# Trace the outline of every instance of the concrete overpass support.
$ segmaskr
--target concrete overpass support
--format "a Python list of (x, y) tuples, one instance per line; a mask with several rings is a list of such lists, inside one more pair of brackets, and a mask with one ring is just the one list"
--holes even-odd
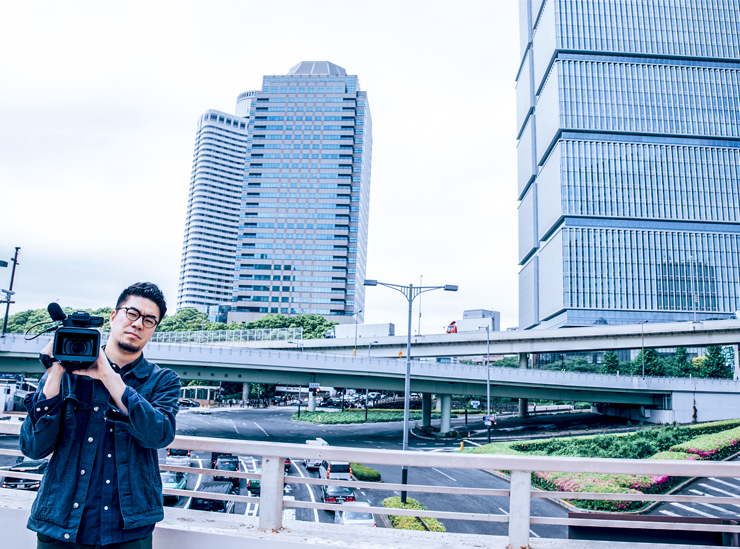
[(316, 409), (316, 400), (315, 393), (311, 391), (309, 391), (308, 400), (308, 410), (306, 411), (314, 412)]
[(733, 345), (734, 351), (734, 373), (733, 377), (735, 381), (740, 379), (740, 345)]
[(431, 393), (422, 393), (422, 427), (427, 427), (431, 426), (431, 419), (432, 397)]
[(452, 395), (448, 394), (442, 394), (441, 397), (441, 414), (440, 433), (449, 433), (451, 429), (451, 411)]
[[(528, 405), (528, 399), (524, 398), (519, 398), (519, 406), (518, 415), (521, 419), (527, 417)], [(519, 369), (527, 369), (528, 367), (529, 356), (528, 353), (519, 353)]]
[(248, 381), (243, 383), (242, 395), (242, 399), (245, 403), (248, 402), (249, 398), (249, 385)]

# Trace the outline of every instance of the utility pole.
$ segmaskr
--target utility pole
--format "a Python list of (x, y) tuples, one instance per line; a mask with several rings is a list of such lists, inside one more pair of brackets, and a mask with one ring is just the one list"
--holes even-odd
[(15, 247), (15, 253), (13, 259), (13, 265), (11, 273), (11, 277), (8, 292), (6, 295), (7, 300), (6, 305), (6, 309), (3, 324), (2, 332), (2, 336), (4, 339), (7, 328), (7, 325), (9, 313), (9, 309), (11, 302), (11, 296), (13, 295), (13, 291), (14, 279), (16, 268), (18, 264), (18, 254), (21, 247)]

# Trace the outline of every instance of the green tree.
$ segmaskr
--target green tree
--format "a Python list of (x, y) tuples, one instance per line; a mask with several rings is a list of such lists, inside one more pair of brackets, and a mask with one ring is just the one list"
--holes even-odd
[(491, 363), (491, 366), (496, 367), (509, 367), (518, 368), (519, 364), (518, 358), (514, 356), (506, 356), (504, 358)]
[[(665, 366), (663, 361), (655, 349), (645, 349), (644, 353), (645, 359), (645, 368), (644, 372), (646, 376), (665, 376)], [(642, 363), (643, 351), (640, 351), (632, 363), (632, 367), (631, 371), (632, 375), (642, 375)]]
[[(46, 322), (49, 324), (37, 326), (30, 333), (37, 333), (50, 326), (52, 321), (46, 309), (36, 309), (16, 313), (9, 316), (7, 329), (8, 333), (24, 333), (33, 326), (41, 322)], [(109, 307), (94, 309), (85, 309), (83, 310), (91, 315), (102, 316), (105, 320), (103, 328), (107, 330), (110, 328), (109, 320), (112, 309)], [(67, 315), (84, 309), (78, 309), (67, 307), (62, 309)]]
[(203, 328), (210, 329), (211, 323), (203, 313), (194, 308), (185, 308), (179, 310), (173, 315), (165, 317), (157, 327), (157, 331), (163, 332), (182, 331), (198, 331)]
[(603, 372), (606, 374), (615, 374), (619, 371), (620, 367), (619, 361), (617, 353), (613, 350), (609, 350), (604, 353), (602, 362), (603, 368)]
[(293, 317), (287, 317), (282, 314), (267, 314), (259, 319), (248, 323), (242, 327), (246, 329), (267, 329), (282, 328), (299, 327), (303, 328), (303, 339), (319, 339), (324, 337), (326, 332), (338, 323), (334, 321), (328, 321), (322, 316), (318, 315), (304, 314)]
[(678, 377), (687, 377), (695, 372), (692, 362), (689, 360), (686, 347), (677, 347), (673, 356), (666, 360), (666, 374)]
[(714, 378), (732, 378), (732, 370), (727, 364), (725, 356), (722, 350), (721, 346), (708, 346), (705, 355), (705, 360), (702, 362), (700, 372), (701, 377)]

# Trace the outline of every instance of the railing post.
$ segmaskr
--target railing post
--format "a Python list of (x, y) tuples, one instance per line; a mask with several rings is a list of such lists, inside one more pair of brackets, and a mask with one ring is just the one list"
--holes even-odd
[(266, 531), (279, 531), (282, 527), (283, 498), (284, 482), (284, 457), (265, 456), (262, 463), (259, 520), (259, 529)]
[(511, 471), (510, 489), (509, 528), (509, 549), (529, 549), (530, 522), (531, 472), (527, 471)]

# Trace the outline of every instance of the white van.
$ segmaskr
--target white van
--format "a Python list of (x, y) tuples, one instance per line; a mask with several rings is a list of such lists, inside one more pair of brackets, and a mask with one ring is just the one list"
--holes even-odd
[(352, 480), (352, 472), (350, 462), (332, 461), (323, 460), (319, 468), (319, 478), (324, 478), (332, 480)]
[[(308, 469), (315, 468), (313, 469), (318, 469), (322, 463), (322, 459), (307, 459), (303, 461), (304, 466)], [(327, 442), (321, 438), (317, 438), (314, 440), (307, 440), (304, 444), (311, 446), (328, 446)]]

